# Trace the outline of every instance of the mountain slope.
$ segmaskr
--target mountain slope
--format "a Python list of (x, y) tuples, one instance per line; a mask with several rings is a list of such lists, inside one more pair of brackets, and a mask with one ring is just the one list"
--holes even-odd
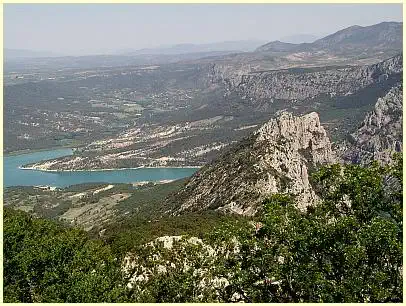
[(292, 43), (288, 43), (280, 41), (276, 40), (278, 41), (273, 41), (261, 46), (255, 50), (257, 51), (255, 52), (264, 52), (268, 51), (281, 52), (288, 52), (296, 50), (300, 45)]
[(313, 48), (319, 48), (331, 50), (336, 52), (346, 50), (355, 50), (365, 51), (369, 49), (402, 49), (402, 29), (403, 23), (399, 22), (383, 22), (381, 23), (365, 27), (357, 26), (352, 26), (318, 40), (311, 44)]
[(330, 163), (335, 160), (331, 148), (330, 142), (324, 129), (320, 124), (318, 113), (311, 113), (300, 117), (296, 117), (289, 113), (284, 113), (277, 118), (269, 121), (248, 138), (240, 142), (214, 162), (204, 167), (193, 176), (182, 190), (174, 195), (171, 200), (182, 204), (175, 214), (187, 211), (198, 211), (210, 209), (217, 209), (244, 215), (254, 215), (262, 201), (271, 194), (279, 192), (291, 192), (298, 196), (299, 207), (305, 207), (315, 202), (317, 198), (309, 182), (308, 172), (320, 165)]
[(261, 52), (267, 51), (268, 52), (303, 52), (328, 51), (336, 54), (344, 52), (357, 52), (364, 53), (368, 51), (378, 50), (380, 51), (385, 50), (402, 49), (402, 31), (403, 23), (399, 22), (383, 22), (381, 23), (364, 27), (356, 25), (343, 29), (325, 37), (317, 40), (312, 43), (308, 43), (294, 44), (277, 41), (268, 43), (256, 49), (256, 51)]

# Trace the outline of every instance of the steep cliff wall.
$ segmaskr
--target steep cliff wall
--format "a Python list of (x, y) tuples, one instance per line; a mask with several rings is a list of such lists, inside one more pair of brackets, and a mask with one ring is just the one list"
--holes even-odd
[(377, 160), (386, 163), (391, 162), (391, 156), (396, 152), (401, 152), (403, 147), (403, 140), (402, 142), (403, 133), (402, 129), (403, 125), (403, 87), (401, 83), (397, 86), (393, 88), (383, 97), (376, 102), (375, 109), (367, 114), (360, 128), (350, 135), (350, 140), (345, 142), (342, 156), (344, 161), (348, 162), (365, 164), (373, 160)]
[(212, 64), (210, 71), (212, 82), (223, 83), (229, 91), (237, 91), (243, 98), (259, 99), (263, 99), (302, 100), (314, 97), (321, 94), (346, 95), (357, 91), (371, 84), (385, 81), (389, 77), (395, 75), (399, 75), (402, 71), (402, 54), (373, 65), (365, 66), (341, 67), (303, 68), (257, 72), (249, 65), (230, 65)]

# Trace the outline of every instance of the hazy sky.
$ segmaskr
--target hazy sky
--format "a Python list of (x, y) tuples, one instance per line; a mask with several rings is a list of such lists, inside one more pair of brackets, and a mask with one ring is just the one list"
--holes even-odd
[(162, 45), (184, 43), (203, 43), (235, 40), (258, 39), (269, 41), (296, 34), (329, 34), (338, 30), (355, 24), (363, 26), (386, 21), (402, 21), (402, 4), (227, 4), (30, 4), (4, 4), (4, 36), (5, 48), (43, 50), (65, 54), (100, 53), (129, 48), (137, 49)]

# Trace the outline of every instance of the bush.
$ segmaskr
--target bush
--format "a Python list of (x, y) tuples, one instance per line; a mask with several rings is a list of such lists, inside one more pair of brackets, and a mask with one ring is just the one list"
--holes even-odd
[(4, 302), (79, 302), (120, 301), (124, 295), (123, 284), (119, 264), (111, 252), (108, 246), (104, 245), (99, 241), (89, 239), (83, 231), (76, 229), (68, 229), (51, 221), (33, 218), (25, 213), (4, 208)]

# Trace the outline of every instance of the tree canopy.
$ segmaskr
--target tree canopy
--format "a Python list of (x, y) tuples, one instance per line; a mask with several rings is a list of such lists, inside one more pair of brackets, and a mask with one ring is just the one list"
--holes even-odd
[(109, 244), (91, 239), (81, 230), (63, 227), (55, 222), (33, 218), (25, 213), (4, 209), (4, 294), (6, 302), (231, 302), (239, 301), (252, 302), (401, 302), (403, 285), (402, 274), (403, 227), (402, 194), (402, 156), (398, 154), (393, 165), (383, 166), (375, 162), (367, 167), (356, 165), (333, 165), (321, 168), (312, 175), (312, 184), (320, 199), (319, 203), (304, 210), (298, 209), (292, 196), (288, 194), (275, 194), (264, 202), (261, 214), (253, 220), (229, 220), (214, 228), (198, 243), (189, 243), (187, 237), (177, 241), (170, 250), (159, 243), (140, 246), (132, 251), (136, 265), (132, 272), (141, 274), (148, 270), (148, 277), (129, 288), (127, 284), (131, 276), (123, 274), (121, 257), (113, 251)]

